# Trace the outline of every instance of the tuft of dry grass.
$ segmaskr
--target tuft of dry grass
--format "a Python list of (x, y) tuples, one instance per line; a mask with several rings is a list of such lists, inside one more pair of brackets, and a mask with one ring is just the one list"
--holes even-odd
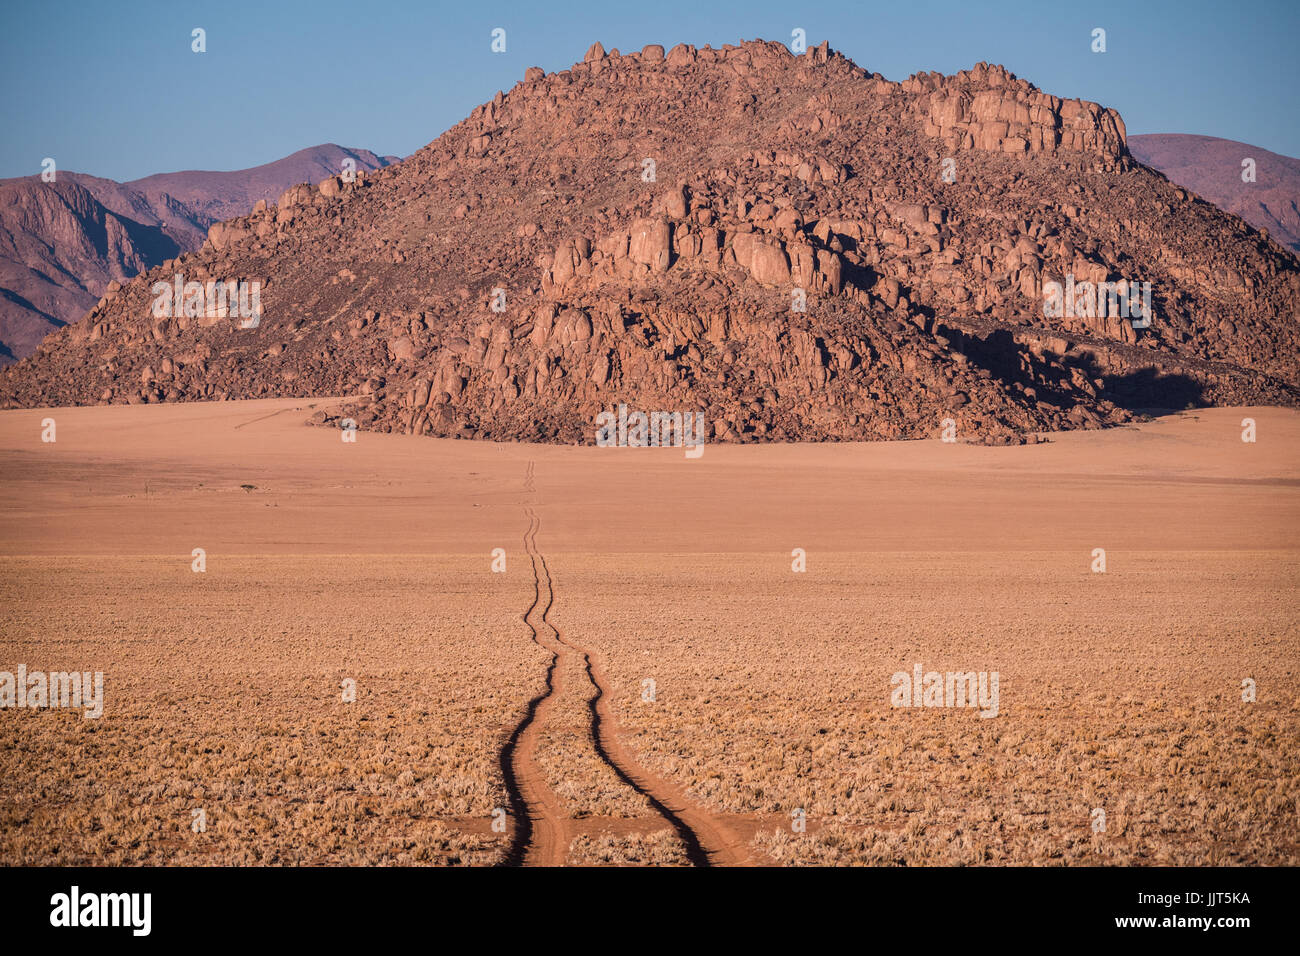
[(671, 829), (663, 829), (648, 834), (622, 833), (581, 834), (570, 843), (568, 861), (570, 865), (589, 866), (687, 866), (689, 863), (680, 840)]

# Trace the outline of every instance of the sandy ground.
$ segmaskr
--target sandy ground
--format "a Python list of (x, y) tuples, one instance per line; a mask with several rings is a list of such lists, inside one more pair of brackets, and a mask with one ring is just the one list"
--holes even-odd
[[(60, 709), (0, 709), (0, 862), (498, 863), (1300, 863), (1300, 638), (1295, 597), (1300, 571), (1300, 414), (1270, 408), (1197, 410), (1124, 429), (1054, 435), (1047, 444), (1001, 449), (931, 442), (708, 447), (698, 460), (671, 449), (614, 449), (472, 443), (359, 433), (355, 444), (302, 422), (325, 400), (0, 411), (0, 671), (103, 670), (104, 717)], [(998, 716), (983, 719), (975, 707), (891, 707), (893, 674), (926, 671), (999, 674)], [(1257, 442), (1240, 441), (1244, 417), (1257, 421)], [(41, 441), (44, 418), (55, 419), (56, 442)], [(505, 573), (491, 571), (495, 548), (505, 550)], [(206, 571), (192, 571), (193, 549), (204, 549)]]

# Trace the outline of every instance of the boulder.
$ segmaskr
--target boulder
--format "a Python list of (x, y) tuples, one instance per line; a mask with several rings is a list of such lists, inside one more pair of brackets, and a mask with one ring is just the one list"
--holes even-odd
[(660, 219), (639, 219), (633, 224), (629, 245), (629, 257), (635, 262), (647, 265), (653, 273), (666, 271), (671, 263), (671, 227), (667, 222)]

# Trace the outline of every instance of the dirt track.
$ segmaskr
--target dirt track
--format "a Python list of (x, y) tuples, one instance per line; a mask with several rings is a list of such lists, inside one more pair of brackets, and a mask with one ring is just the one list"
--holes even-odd
[(501, 765), (515, 820), (510, 850), (504, 862), (508, 864), (563, 865), (569, 845), (563, 808), (537, 764), (535, 755), (539, 732), (553, 703), (557, 669), (563, 650), (545, 619), (552, 602), (550, 582), (541, 567), (533, 541), (538, 525), (536, 517), (529, 513), (529, 525), (523, 540), (531, 561), (534, 578), (533, 600), (523, 617), (534, 642), (551, 655), (546, 668), (545, 691), (528, 703), (523, 720), (511, 734), (501, 754)]
[[(687, 858), (694, 866), (743, 865), (748, 861), (741, 838), (729, 831), (726, 824), (691, 804), (683, 791), (664, 778), (644, 770), (619, 740), (617, 725), (607, 703), (604, 680), (590, 653), (562, 633), (548, 618), (554, 602), (554, 586), (544, 555), (537, 549), (536, 536), (542, 523), (531, 507), (525, 510), (530, 524), (523, 540), (533, 568), (536, 597), (524, 616), (535, 642), (553, 655), (547, 669), (545, 695), (530, 702), (524, 720), (512, 734), (502, 752), (502, 763), (517, 822), (508, 861), (536, 865), (562, 865), (567, 849), (565, 822), (554, 794), (536, 764), (537, 726), (544, 722), (556, 687), (554, 676), (561, 661), (571, 655), (578, 656), (592, 691), (587, 703), (591, 714), (590, 744), (599, 759), (606, 763), (623, 783), (645, 798), (684, 843)], [(533, 462), (529, 461), (524, 488), (533, 493)], [(550, 632), (544, 640), (541, 631)]]

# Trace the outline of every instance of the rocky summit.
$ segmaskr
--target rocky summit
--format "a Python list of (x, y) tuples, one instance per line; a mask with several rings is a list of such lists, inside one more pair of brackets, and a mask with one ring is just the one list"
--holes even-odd
[[(1158, 406), (1300, 403), (1297, 351), (1300, 262), (1287, 248), (1132, 159), (1120, 115), (1096, 104), (1049, 95), (995, 65), (890, 82), (820, 45), (796, 57), (782, 44), (757, 41), (717, 49), (650, 45), (631, 55), (593, 45), (581, 63), (552, 75), (535, 68), (401, 165), (294, 187), (246, 216), (212, 225), (205, 244), (112, 289), (83, 319), (52, 334), (36, 354), (0, 374), (0, 402), (8, 406), (196, 401), (283, 396), (349, 396), (317, 420), (354, 419), (362, 429), (443, 436), (593, 443), (598, 415), (617, 407), (702, 413), (712, 441), (864, 440), (937, 435), (946, 427), (960, 440), (1021, 441), (1041, 430), (1107, 426)], [(260, 290), (260, 313), (252, 319), (202, 293), (218, 281)], [(1139, 315), (1118, 315), (1100, 305), (1117, 287), (1147, 306)], [(184, 301), (159, 309), (177, 287)]]

